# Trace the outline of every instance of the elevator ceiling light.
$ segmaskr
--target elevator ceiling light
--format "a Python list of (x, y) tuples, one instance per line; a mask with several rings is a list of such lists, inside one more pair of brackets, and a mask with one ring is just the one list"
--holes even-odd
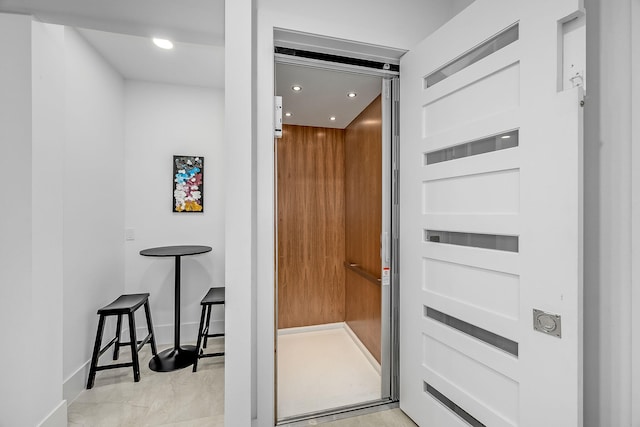
[(285, 116), (287, 117), (291, 117), (292, 115), (292, 113), (290, 112), (285, 112)]
[(295, 92), (300, 92), (302, 90), (302, 86), (298, 85), (294, 85), (290, 88)]
[(168, 49), (173, 49), (174, 45), (173, 44), (170, 40), (158, 38), (153, 38), (153, 43), (160, 48), (170, 50)]
[(354, 92), (348, 92), (347, 95), (348, 98), (354, 98), (358, 95)]
[(331, 121), (335, 121), (336, 119), (336, 117), (335, 116), (331, 116), (330, 119)]

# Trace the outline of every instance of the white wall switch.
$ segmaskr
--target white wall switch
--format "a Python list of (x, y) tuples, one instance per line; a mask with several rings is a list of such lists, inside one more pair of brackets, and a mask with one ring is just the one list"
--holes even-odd
[(135, 232), (133, 228), (126, 228), (125, 231), (125, 240), (127, 241), (131, 241), (135, 240)]

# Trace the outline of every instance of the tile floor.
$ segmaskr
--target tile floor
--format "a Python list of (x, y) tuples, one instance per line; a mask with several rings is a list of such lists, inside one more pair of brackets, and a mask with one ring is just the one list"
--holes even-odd
[[(194, 373), (188, 368), (169, 373), (158, 373), (149, 370), (150, 346), (145, 346), (141, 351), (141, 381), (134, 384), (131, 368), (125, 368), (98, 372), (93, 389), (83, 391), (80, 395), (68, 408), (68, 427), (137, 427), (146, 426), (169, 427), (224, 427), (224, 358), (202, 359), (199, 363), (198, 372)], [(329, 427), (415, 427), (414, 423), (398, 409), (394, 409), (331, 422), (323, 424)], [(128, 350), (122, 348), (120, 361), (130, 360)], [(108, 361), (109, 354), (107, 352), (101, 359), (101, 363)], [(208, 349), (216, 350), (215, 344), (209, 344)]]
[(278, 338), (278, 389), (278, 404), (278, 419), (379, 399), (381, 395), (381, 379), (379, 374), (343, 327), (292, 333), (281, 331)]
[[(139, 383), (134, 383), (131, 367), (97, 372), (94, 387), (90, 390), (84, 390), (80, 395), (68, 408), (68, 427), (139, 427), (143, 426), (224, 427), (224, 358), (208, 358), (200, 360), (197, 373), (193, 373), (190, 367), (170, 373), (160, 373), (151, 371), (147, 366), (152, 352), (147, 344), (140, 352), (141, 376)], [(130, 360), (130, 352), (126, 349), (121, 349), (120, 362)], [(109, 351), (101, 357), (100, 363), (107, 363), (110, 356)], [(206, 349), (215, 351), (217, 345), (211, 342)]]

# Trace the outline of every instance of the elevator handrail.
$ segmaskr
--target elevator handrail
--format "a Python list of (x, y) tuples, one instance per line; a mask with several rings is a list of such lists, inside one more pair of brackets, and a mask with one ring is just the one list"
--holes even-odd
[(344, 264), (345, 268), (352, 271), (357, 274), (371, 282), (380, 285), (381, 283), (381, 279), (374, 276), (361, 268), (358, 264), (345, 261)]

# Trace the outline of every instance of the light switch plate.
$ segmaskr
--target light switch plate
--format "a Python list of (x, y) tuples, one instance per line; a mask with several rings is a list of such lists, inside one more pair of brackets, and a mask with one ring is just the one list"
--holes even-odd
[(135, 240), (135, 232), (133, 228), (129, 228), (125, 229), (125, 240), (127, 241), (131, 241)]

